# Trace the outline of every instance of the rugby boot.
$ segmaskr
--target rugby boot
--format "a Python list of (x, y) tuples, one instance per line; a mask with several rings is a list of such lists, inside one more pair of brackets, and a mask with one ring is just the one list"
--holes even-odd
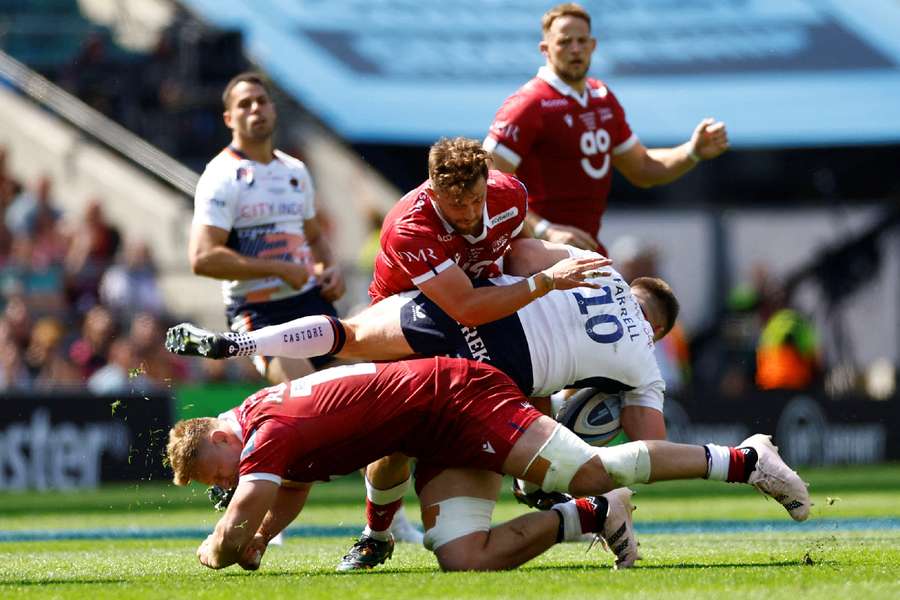
[(783, 461), (778, 452), (778, 448), (771, 442), (771, 436), (762, 434), (756, 434), (739, 443), (738, 448), (751, 448), (757, 452), (757, 460), (755, 468), (750, 474), (747, 482), (755, 487), (763, 493), (773, 498), (783, 506), (795, 521), (804, 521), (808, 518), (811, 504), (807, 483)]
[(341, 560), (336, 568), (337, 572), (342, 572), (371, 569), (391, 558), (394, 548), (394, 540), (392, 535), (387, 541), (380, 541), (363, 534), (354, 544)]
[(169, 329), (166, 334), (165, 349), (175, 354), (189, 356), (200, 356), (213, 359), (222, 359), (243, 356), (253, 356), (256, 351), (256, 344), (247, 334), (234, 332), (218, 333), (203, 329), (190, 323), (183, 323)]
[[(635, 536), (632, 519), (634, 508), (631, 502), (633, 491), (627, 488), (618, 488), (602, 495), (607, 501), (607, 514), (602, 527), (597, 533), (597, 537), (602, 542), (604, 547), (616, 555), (614, 570), (632, 567), (636, 561), (641, 558), (638, 552), (639, 545)], [(597, 505), (596, 496), (587, 499)]]
[(545, 492), (539, 488), (532, 492), (525, 492), (517, 478), (513, 478), (512, 483), (512, 492), (517, 502), (525, 505), (531, 508), (535, 508), (539, 510), (550, 510), (554, 505), (572, 500), (572, 496), (561, 492)]

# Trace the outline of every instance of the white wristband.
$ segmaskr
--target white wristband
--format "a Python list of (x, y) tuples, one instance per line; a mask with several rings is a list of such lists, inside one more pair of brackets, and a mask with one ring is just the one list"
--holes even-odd
[(528, 277), (526, 281), (527, 281), (530, 293), (534, 293), (535, 292), (537, 288), (535, 279), (535, 275), (531, 275), (533, 276)]
[(540, 239), (549, 228), (551, 224), (547, 219), (543, 219), (535, 225), (533, 229), (533, 233), (534, 237)]

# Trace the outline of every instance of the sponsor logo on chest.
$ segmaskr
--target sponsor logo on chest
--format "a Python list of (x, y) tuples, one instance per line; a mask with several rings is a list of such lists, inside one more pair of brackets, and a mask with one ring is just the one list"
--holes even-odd
[(519, 213), (517, 207), (512, 207), (495, 216), (491, 218), (489, 226), (494, 227), (501, 223), (516, 217)]
[(579, 118), (587, 129), (591, 131), (595, 130), (597, 128), (596, 117), (594, 112), (587, 112), (579, 115)]
[(239, 208), (239, 218), (248, 220), (281, 216), (298, 216), (302, 215), (302, 203), (293, 201), (286, 200), (277, 202), (267, 201), (251, 202), (241, 204)]
[(493, 242), (491, 248), (492, 252), (496, 253), (507, 245), (509, 236), (505, 234)]
[(397, 251), (401, 258), (407, 262), (429, 262), (438, 260), (433, 248), (423, 248), (416, 251)]
[(564, 99), (541, 99), (541, 108), (554, 109), (564, 108), (568, 107), (568, 100), (563, 98)]

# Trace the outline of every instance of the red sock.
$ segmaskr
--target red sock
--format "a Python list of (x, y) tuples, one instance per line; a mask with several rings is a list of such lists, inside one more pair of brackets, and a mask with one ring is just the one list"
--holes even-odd
[(388, 530), (392, 523), (395, 513), (399, 510), (402, 505), (402, 498), (389, 503), (381, 505), (372, 503), (367, 497), (366, 504), (366, 517), (368, 526), (373, 531), (383, 532)]
[(727, 482), (737, 482), (746, 483), (755, 466), (757, 457), (755, 450), (751, 448), (741, 448), (729, 447), (728, 449), (730, 454), (729, 459)]
[(582, 533), (597, 532), (606, 518), (606, 511), (604, 506), (603, 515), (599, 514), (598, 508), (597, 497), (587, 497), (574, 500), (578, 511), (579, 521), (580, 519)]

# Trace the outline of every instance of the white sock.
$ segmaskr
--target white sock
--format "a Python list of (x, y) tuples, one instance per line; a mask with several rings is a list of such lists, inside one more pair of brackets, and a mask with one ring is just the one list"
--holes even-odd
[(255, 341), (257, 348), (257, 354), (264, 356), (273, 356), (289, 358), (307, 358), (325, 355), (334, 351), (335, 337), (334, 320), (324, 315), (318, 315), (299, 318), (282, 324), (270, 326), (246, 333)]
[(375, 531), (371, 529), (367, 524), (363, 531), (363, 536), (372, 538), (381, 541), (387, 541), (391, 538), (391, 534), (389, 530), (381, 531)]
[(564, 532), (563, 537), (563, 541), (573, 541), (580, 540), (583, 535), (578, 509), (574, 500), (563, 503), (559, 503), (552, 506), (552, 510), (557, 511), (562, 515)]
[(706, 444), (705, 447), (708, 452), (708, 468), (707, 479), (721, 481), (726, 481), (728, 476), (730, 461), (730, 452), (728, 447), (712, 444)]

